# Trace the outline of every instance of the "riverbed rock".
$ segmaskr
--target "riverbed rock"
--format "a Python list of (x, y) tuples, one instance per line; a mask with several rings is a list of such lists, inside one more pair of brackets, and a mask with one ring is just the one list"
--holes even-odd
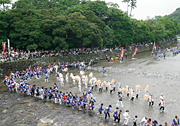
[(23, 113), (23, 110), (17, 110), (16, 113)]
[(37, 126), (46, 126), (48, 125), (41, 122), (38, 122)]
[(40, 119), (40, 122), (43, 124), (52, 124), (54, 121), (52, 119), (48, 118), (44, 118)]
[(6, 109), (1, 112), (3, 113), (7, 113), (7, 109)]
[(105, 124), (101, 123), (97, 126), (107, 126)]
[(7, 117), (7, 114), (3, 114), (3, 116)]
[(34, 99), (25, 99), (24, 102), (30, 102)]

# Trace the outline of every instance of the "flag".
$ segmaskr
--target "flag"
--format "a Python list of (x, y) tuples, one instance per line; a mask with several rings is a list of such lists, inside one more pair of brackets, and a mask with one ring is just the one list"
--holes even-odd
[(6, 42), (2, 42), (3, 52), (5, 52), (6, 44)]
[(136, 47), (134, 54), (132, 55), (135, 56), (138, 50)]
[(123, 48), (121, 52), (120, 58), (123, 58), (124, 56), (124, 52), (125, 52)]
[(152, 54), (155, 48), (155, 43), (154, 41), (153, 49), (152, 50)]

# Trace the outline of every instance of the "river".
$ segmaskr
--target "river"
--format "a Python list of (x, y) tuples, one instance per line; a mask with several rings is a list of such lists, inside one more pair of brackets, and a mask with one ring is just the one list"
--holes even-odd
[[(180, 102), (178, 99), (180, 84), (180, 74), (179, 70), (180, 66), (180, 55), (172, 56), (172, 52), (168, 52), (165, 59), (163, 58), (159, 58), (156, 56), (151, 56), (151, 52), (147, 52), (143, 53), (140, 53), (136, 55), (135, 59), (131, 59), (131, 57), (125, 58), (122, 63), (116, 62), (108, 62), (103, 60), (96, 64), (90, 69), (84, 70), (87, 76), (91, 71), (96, 78), (104, 81), (110, 81), (113, 79), (118, 83), (120, 82), (123, 87), (129, 86), (130, 88), (135, 89), (136, 85), (141, 85), (139, 98), (133, 102), (128, 99), (125, 94), (123, 99), (123, 103), (124, 107), (118, 106), (124, 112), (127, 110), (131, 111), (129, 113), (132, 118), (136, 115), (138, 115), (138, 119), (140, 120), (145, 116), (152, 119), (152, 120), (156, 119), (160, 124), (164, 124), (165, 121), (170, 125), (174, 116), (180, 114), (179, 106)], [(1, 82), (0, 91), (0, 126), (18, 126), (39, 125), (37, 126), (46, 125), (68, 126), (75, 125), (81, 126), (89, 125), (87, 126), (106, 125), (119, 125), (123, 123), (122, 119), (120, 124), (114, 124), (113, 119), (112, 112), (111, 114), (111, 118), (106, 120), (104, 119), (104, 115), (102, 116), (97, 115), (98, 110), (101, 103), (104, 103), (104, 108), (111, 104), (113, 112), (116, 108), (118, 99), (117, 90), (111, 94), (103, 89), (102, 93), (99, 93), (99, 91), (93, 91), (93, 95), (96, 99), (95, 108), (93, 114), (84, 113), (83, 111), (74, 110), (70, 107), (68, 107), (50, 102), (45, 101), (18, 93), (13, 93), (9, 92), (7, 88), (6, 89)], [(50, 75), (48, 84), (45, 84), (43, 78), (39, 79), (33, 79), (28, 81), (32, 84), (35, 84), (39, 86), (51, 87), (55, 81), (60, 88), (60, 83), (56, 81), (55, 73)], [(64, 92), (67, 91), (76, 92), (81, 96), (83, 91), (84, 87), (82, 85), (82, 93), (78, 92), (78, 86), (72, 84), (72, 80), (70, 79), (69, 83), (65, 83), (65, 87), (59, 89)], [(154, 107), (149, 107), (147, 101), (144, 101), (145, 88), (147, 84), (149, 87), (149, 93), (152, 94), (155, 101)], [(159, 109), (160, 94), (163, 94), (165, 97), (165, 111), (160, 113)], [(79, 69), (69, 69), (69, 73), (77, 75), (79, 74)], [(106, 68), (106, 72), (104, 75), (101, 71), (104, 66)], [(131, 126), (132, 120), (129, 120)]]

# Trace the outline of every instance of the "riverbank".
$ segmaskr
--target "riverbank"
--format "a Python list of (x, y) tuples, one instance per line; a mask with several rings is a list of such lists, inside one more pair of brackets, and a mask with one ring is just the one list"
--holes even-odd
[[(114, 56), (119, 55), (121, 54), (121, 50), (111, 50), (113, 51), (108, 51), (102, 52), (100, 51), (96, 53), (88, 54), (73, 55), (65, 56), (52, 57), (36, 58), (32, 59), (15, 61), (11, 62), (0, 63), (0, 77), (4, 77), (5, 75), (9, 75), (10, 72), (13, 71), (11, 72), (21, 71), (26, 69), (30, 66), (34, 67), (39, 66), (45, 66), (51, 64), (52, 64), (55, 62), (65, 62), (63, 63), (74, 61), (85, 61), (89, 62), (91, 60), (96, 60), (96, 61), (100, 60), (104, 60), (106, 59), (106, 55), (116, 57)], [(139, 53), (147, 52), (145, 51), (151, 51), (153, 47), (153, 44), (145, 46), (132, 46), (132, 48), (130, 49), (126, 49), (125, 53), (129, 56), (132, 57), (132, 55), (134, 52), (135, 48), (139, 48), (138, 49), (137, 55)], [(178, 40), (173, 40), (175, 41), (169, 41), (161, 42), (156, 45), (158, 47), (165, 48), (169, 48), (173, 46), (176, 46), (177, 43), (175, 42)]]
[[(158, 58), (158, 56), (151, 56), (151, 52), (146, 52), (144, 53), (139, 53), (133, 61), (131, 57), (129, 57), (121, 63), (117, 62), (109, 62), (102, 60), (97, 64), (95, 64), (92, 68), (85, 71), (86, 75), (90, 75), (88, 74), (93, 71), (93, 75), (98, 79), (105, 81), (111, 82), (112, 78), (118, 83), (120, 82), (123, 87), (129, 86), (130, 88), (135, 89), (136, 84), (141, 86), (141, 92), (138, 99), (133, 102), (130, 101), (128, 97), (124, 96), (123, 99), (123, 103), (124, 107), (119, 107), (124, 112), (129, 109), (130, 115), (133, 118), (136, 114), (140, 120), (145, 116), (149, 118), (158, 120), (158, 124), (163, 124), (166, 120), (170, 125), (174, 116), (180, 113), (177, 109), (179, 104), (178, 96), (179, 80), (180, 75), (177, 67), (180, 61), (179, 59), (180, 55), (172, 56), (172, 52), (167, 52), (167, 56), (166, 59), (162, 58)], [(1, 112), (0, 117), (1, 121), (0, 125), (9, 125), (13, 124), (18, 126), (29, 125), (47, 126), (54, 125), (59, 125), (63, 126), (70, 125), (85, 126), (83, 125), (91, 126), (104, 125), (106, 126), (113, 125), (113, 113), (110, 112), (111, 118), (106, 120), (104, 118), (104, 114), (100, 116), (96, 114), (101, 103), (104, 103), (104, 108), (111, 104), (112, 106), (112, 111), (114, 111), (117, 105), (118, 95), (117, 96), (118, 90), (117, 90), (111, 94), (103, 88), (102, 94), (97, 90), (93, 90), (93, 95), (96, 99), (94, 114), (90, 115), (87, 113), (84, 114), (82, 111), (74, 110), (70, 107), (65, 106), (57, 104), (54, 104), (54, 102), (47, 102), (34, 97), (30, 97), (20, 93), (10, 93), (6, 87), (4, 90), (0, 90), (0, 106), (2, 106), (0, 109)], [(48, 85), (44, 83), (44, 78), (38, 79), (34, 79), (28, 80), (30, 84), (35, 84), (39, 86), (39, 87), (43, 86), (48, 88), (52, 86), (55, 81), (60, 87), (60, 83), (56, 79), (55, 74), (50, 74)], [(83, 93), (78, 91), (78, 85), (73, 85), (71, 78), (68, 83), (65, 83), (63, 88), (60, 88), (62, 92), (71, 91), (76, 94), (76, 91), (79, 97)], [(143, 100), (145, 86), (149, 84), (149, 93), (154, 95), (153, 96), (155, 103), (153, 107), (149, 107), (147, 101)], [(165, 97), (165, 112), (161, 113), (159, 110), (159, 97), (162, 92)], [(79, 75), (79, 69), (69, 69), (69, 73), (73, 73), (75, 75)], [(102, 69), (103, 65), (107, 69), (105, 74), (102, 73)], [(84, 84), (81, 89), (84, 90)], [(120, 126), (123, 122), (122, 120)]]

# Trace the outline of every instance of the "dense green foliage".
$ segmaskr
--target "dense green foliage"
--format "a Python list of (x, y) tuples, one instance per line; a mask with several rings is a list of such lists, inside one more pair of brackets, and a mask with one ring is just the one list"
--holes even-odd
[(177, 20), (173, 19), (165, 18), (161, 18), (157, 20), (153, 20), (141, 21), (135, 19), (131, 19), (127, 14), (118, 9), (118, 5), (111, 3), (108, 4), (103, 1), (77, 0), (36, 0), (19, 0), (13, 5), (11, 10), (6, 11), (2, 10), (0, 12), (0, 41), (6, 41), (8, 37), (11, 42), (11, 46), (15, 48), (33, 50), (38, 49), (54, 49), (58, 50), (79, 47), (104, 47), (102, 46), (111, 47), (118, 45), (123, 46), (134, 43), (138, 43), (154, 41), (158, 41), (162, 39), (170, 38), (179, 33), (180, 31), (180, 26)]
[(174, 19), (177, 19), (180, 24), (180, 8), (177, 8), (176, 11), (175, 10), (172, 14), (164, 16), (166, 17)]
[[(177, 8), (173, 13), (169, 15), (165, 15), (164, 17), (168, 18), (177, 19), (180, 24), (180, 8)], [(164, 16), (155, 16), (155, 20), (156, 20), (163, 17)]]

